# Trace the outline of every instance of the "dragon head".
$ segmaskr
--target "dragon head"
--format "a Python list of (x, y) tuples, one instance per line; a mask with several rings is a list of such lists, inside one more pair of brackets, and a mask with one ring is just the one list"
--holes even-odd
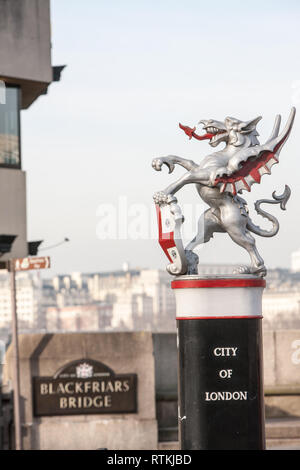
[(242, 121), (228, 116), (223, 122), (210, 119), (211, 120), (201, 120), (198, 124), (202, 124), (207, 136), (209, 136), (211, 146), (215, 147), (224, 141), (228, 145), (232, 145), (236, 147), (243, 146), (247, 146), (260, 145), (257, 136), (259, 135), (256, 129), (257, 123), (263, 118), (260, 116), (250, 121)]

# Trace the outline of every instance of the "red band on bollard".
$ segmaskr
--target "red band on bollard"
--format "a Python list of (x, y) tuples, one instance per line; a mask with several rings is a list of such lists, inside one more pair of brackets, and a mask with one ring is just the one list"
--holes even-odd
[(265, 287), (267, 282), (263, 279), (223, 279), (205, 279), (201, 280), (197, 279), (177, 280), (172, 281), (171, 285), (172, 289), (197, 288), (218, 288), (251, 287)]
[(199, 320), (224, 319), (228, 320), (229, 319), (261, 319), (264, 317), (261, 315), (247, 315), (249, 316), (241, 315), (242, 316), (235, 315), (229, 316), (231, 315), (225, 316), (227, 315), (221, 316), (222, 315), (218, 316), (185, 316), (179, 317), (181, 316), (176, 317), (176, 320)]

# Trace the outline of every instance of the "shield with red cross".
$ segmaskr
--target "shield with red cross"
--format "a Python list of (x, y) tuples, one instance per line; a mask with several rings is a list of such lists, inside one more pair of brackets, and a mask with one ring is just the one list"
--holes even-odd
[(187, 261), (181, 237), (181, 227), (184, 220), (181, 210), (175, 200), (170, 203), (162, 204), (156, 204), (157, 217), (159, 233), (159, 243), (170, 263), (167, 267), (168, 272), (173, 275), (181, 275), (187, 273)]

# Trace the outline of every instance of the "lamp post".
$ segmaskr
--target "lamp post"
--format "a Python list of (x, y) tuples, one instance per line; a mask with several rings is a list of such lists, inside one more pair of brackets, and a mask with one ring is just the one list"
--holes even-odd
[(16, 293), (16, 282), (14, 260), (8, 260), (8, 268), (10, 275), (11, 304), (12, 320), (12, 332), (13, 354), (13, 386), (14, 408), (15, 439), (15, 446), (16, 450), (22, 450), (22, 442), (21, 421), (20, 386), (20, 378), (19, 355), (18, 332), (17, 308)]
[[(0, 269), (4, 269), (8, 270), (10, 277), (11, 304), (12, 322), (12, 334), (13, 356), (13, 388), (14, 410), (15, 442), (15, 450), (22, 450), (21, 408), (20, 403), (20, 378), (19, 355), (18, 332), (17, 307), (16, 292), (16, 271), (24, 271), (36, 269), (46, 269), (50, 267), (50, 257), (33, 258), (27, 257), (29, 258), (11, 259), (6, 261), (0, 262)], [(15, 235), (0, 235), (0, 257), (11, 252), (12, 246), (17, 236)], [(33, 256), (38, 255), (39, 247), (43, 241), (34, 241), (32, 242), (28, 242), (28, 255)], [(69, 241), (69, 239), (65, 237), (64, 241), (49, 248), (53, 248), (64, 243)]]
[[(11, 308), (12, 320), (12, 334), (13, 356), (13, 391), (14, 413), (15, 439), (15, 446), (16, 450), (22, 450), (21, 418), (20, 403), (20, 381), (19, 358), (18, 331), (16, 295), (16, 290), (15, 269), (14, 260), (9, 260), (2, 263), (2, 268), (8, 269), (10, 276)], [(0, 235), (0, 256), (10, 253), (13, 244), (17, 236), (15, 235)]]

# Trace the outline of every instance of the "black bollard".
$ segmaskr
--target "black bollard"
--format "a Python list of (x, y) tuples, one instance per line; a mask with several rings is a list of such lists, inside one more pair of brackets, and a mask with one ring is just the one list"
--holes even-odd
[(248, 276), (244, 278), (200, 278), (196, 276), (185, 276), (172, 282), (172, 288), (175, 289), (177, 309), (179, 383), (179, 430), (181, 450), (265, 450), (263, 375), (262, 360), (262, 327), (261, 300), (265, 281), (259, 278)]

